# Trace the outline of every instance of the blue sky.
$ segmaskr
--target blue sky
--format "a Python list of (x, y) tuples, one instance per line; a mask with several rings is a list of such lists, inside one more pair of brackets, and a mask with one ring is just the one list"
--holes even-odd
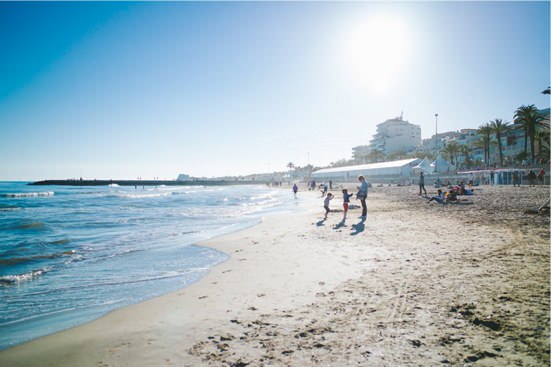
[(404, 119), (421, 126), (424, 139), (435, 133), (434, 113), (439, 113), (438, 132), (474, 128), (497, 117), (511, 122), (515, 109), (526, 103), (542, 108), (549, 107), (549, 97), (539, 93), (550, 85), (550, 2), (535, 2), (202, 2), (119, 2), (0, 3), (0, 180), (33, 180), (51, 178), (174, 178), (180, 173), (202, 176), (240, 175), (285, 170), (288, 161), (302, 167), (308, 163), (319, 166), (351, 156), (351, 147), (368, 144), (379, 123), (403, 113)]

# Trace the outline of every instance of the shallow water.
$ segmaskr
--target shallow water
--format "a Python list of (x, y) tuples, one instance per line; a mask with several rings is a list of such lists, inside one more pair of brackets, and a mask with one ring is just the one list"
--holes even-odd
[(0, 186), (0, 326), (0, 349), (92, 320), (116, 308), (135, 303), (184, 287), (196, 281), (214, 266), (226, 260), (227, 255), (209, 248), (195, 246), (197, 242), (254, 225), (268, 212), (289, 210), (296, 202), (288, 191), (271, 189), (264, 186), (245, 186), (201, 187), (197, 186), (136, 188), (132, 187), (101, 187), (29, 186), (24, 183), (2, 182)]

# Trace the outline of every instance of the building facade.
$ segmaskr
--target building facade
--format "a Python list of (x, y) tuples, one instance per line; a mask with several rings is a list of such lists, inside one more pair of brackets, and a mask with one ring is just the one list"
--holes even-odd
[(407, 152), (415, 150), (422, 142), (421, 135), (421, 129), (419, 125), (416, 125), (406, 121), (401, 116), (396, 118), (387, 120), (384, 122), (377, 125), (377, 131), (373, 138), (369, 144), (369, 150), (374, 151), (375, 150), (381, 152), (385, 155), (391, 154), (397, 152)]

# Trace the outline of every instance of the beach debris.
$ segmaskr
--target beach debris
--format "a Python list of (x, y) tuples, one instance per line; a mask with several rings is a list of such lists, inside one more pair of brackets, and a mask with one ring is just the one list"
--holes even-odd
[(484, 358), (489, 357), (497, 357), (497, 354), (495, 354), (491, 352), (483, 351), (484, 352), (479, 352), (475, 355), (473, 355), (469, 356), (464, 359), (464, 362), (468, 363), (472, 363)]
[(450, 308), (450, 312), (457, 313), (459, 314), (468, 321), (475, 325), (487, 327), (493, 331), (497, 331), (501, 330), (502, 326), (497, 322), (489, 318), (482, 318), (476, 317), (475, 313), (476, 305), (472, 304), (466, 304), (458, 306), (453, 306)]
[(236, 338), (232, 335), (230, 334), (226, 334), (224, 335), (220, 335), (219, 340), (222, 341), (229, 341), (234, 339)]
[(476, 318), (471, 322), (476, 325), (481, 325), (486, 327), (489, 328), (494, 331), (498, 331), (501, 329), (501, 325), (498, 323), (492, 320), (484, 320), (477, 318)]
[(244, 367), (249, 365), (251, 363), (249, 362), (245, 362), (241, 360), (239, 360), (231, 364), (232, 367)]

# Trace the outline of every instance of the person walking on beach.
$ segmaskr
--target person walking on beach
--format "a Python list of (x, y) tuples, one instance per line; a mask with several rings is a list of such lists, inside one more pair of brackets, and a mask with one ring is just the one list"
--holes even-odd
[(544, 184), (545, 170), (542, 168), (539, 172), (537, 177), (540, 184), (542, 185)]
[(424, 174), (421, 170), (419, 178), (419, 195), (422, 195), (422, 192), (423, 190), (426, 197), (427, 193), (425, 186), (425, 179)]
[(529, 170), (528, 177), (529, 184), (531, 187), (535, 186), (535, 184), (537, 177), (534, 171), (533, 170)]
[(329, 205), (331, 200), (333, 199), (333, 194), (328, 192), (324, 200), (325, 215), (324, 220), (327, 219), (328, 214), (330, 211)]
[(354, 194), (349, 194), (347, 189), (343, 189), (342, 191), (343, 197), (343, 210), (344, 212), (343, 217), (343, 221), (346, 220), (347, 213), (349, 208), (350, 199), (353, 195)]
[(296, 183), (295, 183), (292, 188), (294, 195), (295, 199), (298, 191), (298, 187)]
[(327, 194), (328, 190), (328, 186), (327, 183), (324, 182), (321, 186), (322, 197), (323, 197)]
[(513, 171), (512, 174), (512, 179), (513, 187), (514, 187), (518, 184), (519, 188), (520, 186), (520, 182), (519, 175), (517, 171)]
[(360, 200), (362, 208), (362, 213), (361, 217), (365, 219), (367, 215), (367, 211), (366, 200), (368, 193), (368, 185), (363, 175), (359, 175), (358, 180), (360, 181), (360, 185), (358, 187), (358, 191), (356, 195), (358, 200)]

